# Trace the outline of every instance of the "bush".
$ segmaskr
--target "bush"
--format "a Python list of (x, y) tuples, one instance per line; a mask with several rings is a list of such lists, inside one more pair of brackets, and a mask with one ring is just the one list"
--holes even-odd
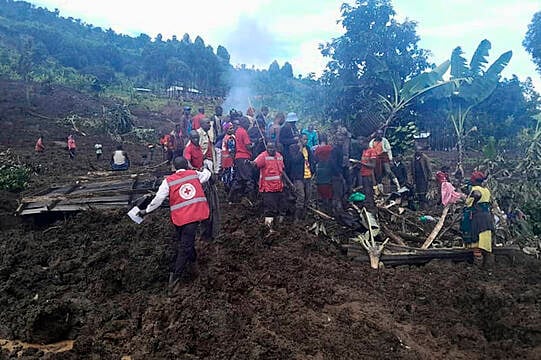
[(13, 192), (21, 191), (25, 189), (28, 184), (28, 181), (30, 177), (31, 170), (27, 166), (18, 164), (4, 164), (0, 166), (0, 190), (5, 190)]

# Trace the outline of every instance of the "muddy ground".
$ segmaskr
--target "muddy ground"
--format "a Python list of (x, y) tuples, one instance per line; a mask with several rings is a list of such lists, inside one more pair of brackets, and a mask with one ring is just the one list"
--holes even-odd
[[(491, 269), (482, 269), (469, 263), (432, 262), (425, 266), (388, 268), (375, 271), (348, 259), (333, 242), (308, 231), (309, 221), (300, 225), (284, 224), (272, 237), (265, 237), (265, 229), (251, 207), (223, 205), (223, 236), (213, 243), (197, 242), (200, 276), (173, 294), (167, 289), (168, 266), (173, 256), (172, 231), (166, 208), (149, 215), (142, 226), (134, 224), (125, 215), (125, 211), (87, 212), (54, 220), (30, 221), (10, 216), (17, 206), (18, 195), (1, 192), (0, 219), (0, 338), (47, 344), (69, 339), (74, 340), (73, 350), (55, 354), (33, 349), (0, 352), (0, 358), (19, 357), (25, 359), (120, 359), (123, 355), (136, 359), (340, 359), (383, 358), (427, 359), (442, 358), (471, 359), (538, 359), (541, 352), (541, 268), (539, 260), (529, 257), (518, 257), (513, 265), (506, 258), (498, 259)], [(0, 103), (1, 119), (22, 130), (17, 142), (2, 134), (2, 147), (10, 147), (26, 161), (48, 165), (34, 176), (30, 185), (34, 188), (55, 181), (68, 180), (87, 173), (90, 166), (107, 167), (95, 161), (91, 147), (99, 136), (80, 139), (80, 161), (70, 162), (64, 149), (56, 146), (38, 159), (31, 151), (38, 132), (48, 131), (51, 137), (63, 138), (68, 129), (42, 122), (36, 129), (33, 119), (26, 117), (21, 96), (11, 93), (10, 107), (24, 110), (8, 113), (5, 102)], [(100, 102), (66, 90), (68, 94), (94, 109)], [(34, 109), (47, 116), (61, 116), (36, 105)], [(142, 146), (132, 145), (131, 152), (144, 151)], [(55, 109), (56, 96), (45, 102)]]

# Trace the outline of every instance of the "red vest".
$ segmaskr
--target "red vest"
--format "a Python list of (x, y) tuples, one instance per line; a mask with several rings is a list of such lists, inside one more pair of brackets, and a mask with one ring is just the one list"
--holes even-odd
[(282, 176), (284, 168), (283, 158), (280, 153), (276, 152), (275, 156), (271, 156), (265, 151), (258, 156), (255, 160), (256, 165), (260, 168), (260, 173), (259, 192), (281, 192), (283, 189), (283, 185)]
[(186, 224), (206, 220), (209, 216), (209, 207), (201, 184), (198, 178), (196, 171), (192, 170), (185, 170), (173, 174), (167, 177), (166, 180), (169, 186), (169, 197), (171, 217), (172, 222), (177, 226), (181, 226)]

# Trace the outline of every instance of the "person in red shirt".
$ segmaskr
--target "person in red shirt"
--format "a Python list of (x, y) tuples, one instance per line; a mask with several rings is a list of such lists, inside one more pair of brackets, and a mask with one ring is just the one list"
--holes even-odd
[(67, 145), (70, 159), (74, 159), (76, 154), (76, 143), (74, 138), (73, 135), (69, 135), (67, 141)]
[(202, 107), (201, 106), (198, 110), (198, 114), (193, 117), (192, 120), (192, 130), (196, 130), (200, 128), (200, 122), (204, 117), (205, 119), (205, 109)]
[(40, 135), (35, 145), (35, 151), (39, 153), (43, 152), (45, 149), (45, 147), (43, 143), (43, 137), (44, 136)]
[(365, 205), (367, 208), (374, 209), (374, 186), (376, 185), (375, 178), (374, 170), (376, 166), (376, 162), (378, 155), (377, 150), (368, 147), (368, 142), (366, 138), (360, 139), (360, 145), (362, 150), (361, 163), (361, 167), (360, 172), (363, 191), (366, 197), (365, 201)]
[(249, 163), (252, 155), (250, 150), (252, 146), (250, 138), (247, 132), (249, 125), (249, 121), (244, 118), (234, 120), (235, 132), (236, 147), (234, 165), (234, 177), (229, 196), (230, 202), (237, 204), (242, 196), (253, 193), (255, 189), (254, 182), (252, 178), (254, 167)]
[(283, 201), (283, 193), (284, 183), (283, 179), (284, 169), (284, 163), (282, 155), (276, 151), (276, 145), (272, 142), (267, 144), (267, 150), (258, 155), (256, 159), (251, 163), (260, 169), (259, 188), (259, 192), (262, 194), (265, 223), (270, 229), (276, 216), (283, 217), (283, 209), (281, 205)]
[(169, 277), (169, 285), (173, 287), (181, 280), (189, 280), (191, 276), (197, 276), (196, 261), (195, 238), (198, 223), (209, 217), (209, 206), (203, 191), (202, 184), (208, 181), (212, 175), (206, 167), (202, 172), (189, 170), (189, 165), (186, 159), (182, 157), (177, 157), (172, 161), (176, 172), (166, 177), (161, 184), (154, 198), (146, 208), (138, 212), (138, 216), (143, 217), (158, 208), (168, 196), (169, 197), (171, 220), (176, 230), (176, 253), (174, 265)]
[(333, 169), (331, 156), (332, 152), (332, 146), (328, 144), (327, 135), (325, 134), (321, 134), (319, 140), (320, 144), (316, 148), (314, 154), (316, 165), (316, 176), (315, 174), (317, 192), (322, 205), (323, 209), (327, 211), (331, 210), (331, 201), (333, 197), (332, 188), (332, 179)]
[(197, 131), (193, 130), (190, 133), (190, 140), (186, 146), (184, 150), (184, 157), (188, 162), (192, 169), (200, 170), (203, 166), (204, 155), (199, 144), (199, 135)]
[(236, 148), (235, 130), (232, 124), (228, 122), (223, 127), (225, 133), (226, 133), (222, 141), (221, 166), (223, 170), (221, 179), (227, 192), (229, 192), (233, 179), (233, 167)]

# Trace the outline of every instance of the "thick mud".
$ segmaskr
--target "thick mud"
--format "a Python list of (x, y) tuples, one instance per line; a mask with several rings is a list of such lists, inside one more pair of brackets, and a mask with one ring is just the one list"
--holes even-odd
[[(212, 243), (197, 241), (199, 277), (182, 285), (175, 294), (167, 288), (169, 265), (173, 257), (172, 229), (167, 209), (161, 209), (148, 216), (142, 226), (132, 223), (123, 210), (104, 212), (86, 212), (58, 219), (54, 222), (22, 220), (11, 215), (17, 206), (17, 196), (3, 192), (0, 211), (0, 338), (42, 345), (73, 339), (73, 349), (56, 353), (22, 346), (0, 350), (0, 358), (47, 359), (119, 359), (125, 355), (135, 359), (345, 359), (380, 358), (428, 359), (443, 358), (466, 359), (538, 359), (541, 352), (541, 265), (535, 258), (518, 257), (513, 265), (505, 258), (497, 260), (492, 268), (486, 270), (469, 263), (433, 262), (421, 267), (401, 267), (372, 270), (365, 264), (355, 263), (344, 256), (335, 243), (308, 231), (309, 222), (295, 225), (286, 222), (268, 237), (261, 220), (250, 206), (222, 204), (223, 235)], [(70, 163), (62, 148), (43, 154), (52, 165), (42, 173), (34, 176), (33, 187), (61, 180), (68, 181), (87, 171), (94, 155), (84, 147), (90, 140), (82, 140), (81, 161)], [(34, 156), (23, 143), (11, 146), (22, 155)], [(28, 130), (28, 141), (36, 135), (35, 130)]]

